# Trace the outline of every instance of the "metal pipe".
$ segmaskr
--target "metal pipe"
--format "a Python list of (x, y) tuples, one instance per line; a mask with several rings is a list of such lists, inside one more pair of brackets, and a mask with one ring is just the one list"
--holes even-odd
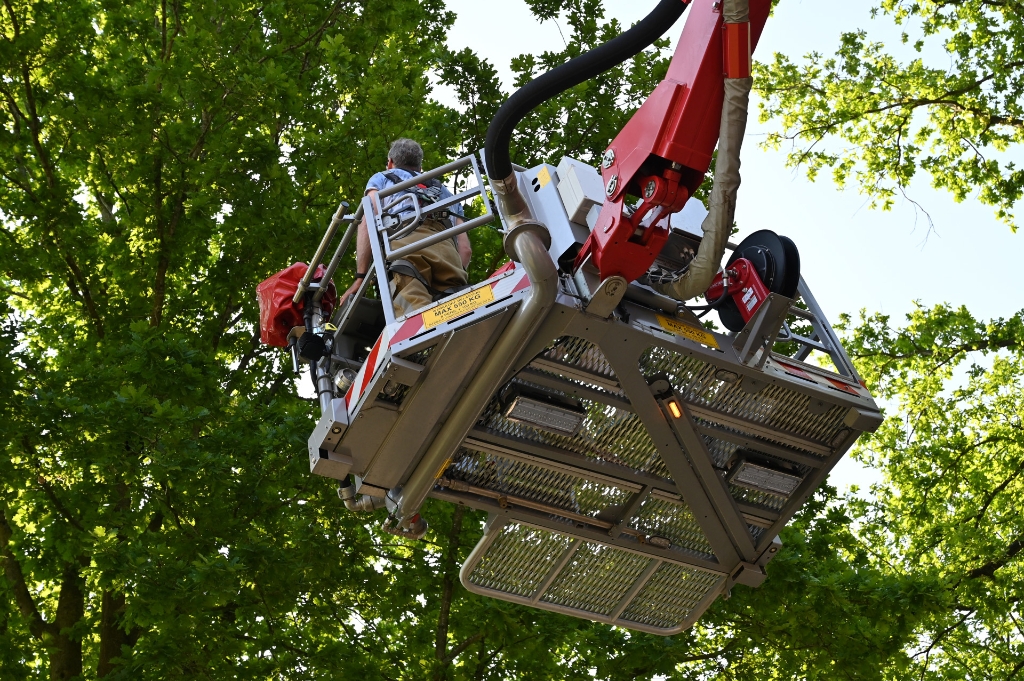
[(328, 355), (315, 364), (317, 390), (321, 410), (321, 414), (326, 413), (331, 409), (331, 402), (334, 398), (334, 387), (332, 379), (324, 366), (330, 362), (330, 356)]
[(507, 373), (543, 321), (554, 304), (558, 286), (557, 270), (539, 235), (533, 230), (521, 230), (509, 236), (512, 241), (510, 248), (515, 251), (527, 273), (531, 284), (530, 292), (513, 316), (447, 419), (407, 482), (400, 490), (396, 489), (390, 493), (396, 504), (392, 515), (402, 524), (414, 517), (437, 479), (447, 466), (453, 454), (476, 422), (488, 401), (504, 380)]
[(476, 166), (475, 159), (471, 155), (458, 160), (422, 173), (407, 180), (381, 190), (376, 194), (381, 198), (385, 198), (419, 184), (423, 181), (439, 177), (470, 164), (474, 167)]
[[(312, 364), (311, 370), (314, 374), (316, 387), (322, 415), (331, 409), (331, 402), (334, 397), (334, 385), (328, 370), (330, 363), (330, 354)], [(321, 329), (324, 322), (322, 309), (320, 304), (313, 302), (311, 319), (316, 330)]]
[(532, 215), (524, 193), (518, 190), (518, 176), (514, 172), (504, 178), (497, 178), (489, 177), (489, 182), (494, 196), (497, 201), (501, 215), (505, 218), (507, 228), (511, 230), (520, 223), (532, 221)]
[(298, 304), (301, 300), (309, 285), (314, 275), (316, 268), (319, 264), (343, 217), (345, 211), (348, 207), (348, 203), (343, 201), (339, 206), (333, 217), (331, 222), (315, 253), (305, 274), (299, 284), (296, 292), (293, 297), (293, 303)]
[(416, 241), (393, 251), (388, 247), (387, 260), (393, 261), (443, 241), (449, 240), (478, 226), (489, 223), (493, 220), (493, 215), (486, 214), (460, 224)]
[(347, 477), (338, 488), (338, 495), (344, 504), (347, 510), (354, 512), (371, 512), (376, 510), (385, 506), (385, 499), (368, 495), (357, 495), (355, 491), (355, 487)]
[(354, 512), (372, 512), (385, 507), (385, 499), (378, 497), (374, 497), (367, 495), (359, 495), (359, 497), (343, 500), (347, 510)]
[(341, 261), (345, 255), (348, 247), (353, 237), (356, 233), (361, 219), (363, 215), (363, 207), (361, 202), (347, 228), (329, 264), (321, 281), (321, 285), (313, 297), (314, 302), (319, 302), (327, 290), (330, 282)]
[(631, 283), (627, 288), (623, 298), (648, 308), (655, 309), (659, 309), (670, 314), (675, 315), (678, 313), (680, 305), (679, 301)]

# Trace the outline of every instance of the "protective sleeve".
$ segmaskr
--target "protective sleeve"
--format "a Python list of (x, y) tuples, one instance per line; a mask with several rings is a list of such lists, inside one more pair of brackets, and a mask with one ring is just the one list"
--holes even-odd
[(704, 235), (697, 252), (686, 273), (678, 280), (669, 284), (655, 284), (655, 289), (680, 301), (688, 300), (705, 292), (718, 272), (734, 220), (737, 194), (740, 183), (740, 152), (746, 125), (749, 95), (752, 85), (752, 78), (725, 79), (725, 98), (722, 114), (720, 138), (713, 186), (708, 205), (709, 214), (702, 224)]

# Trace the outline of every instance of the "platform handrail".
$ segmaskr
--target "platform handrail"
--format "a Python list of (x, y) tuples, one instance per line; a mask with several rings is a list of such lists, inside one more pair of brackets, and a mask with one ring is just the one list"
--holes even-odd
[[(493, 221), (494, 216), (489, 199), (487, 186), (480, 171), (479, 163), (475, 155), (469, 155), (363, 197), (360, 209), (367, 219), (369, 237), (373, 269), (375, 274), (387, 324), (395, 321), (389, 283), (389, 263)], [(425, 207), (417, 206), (416, 214), (422, 216), (480, 196), (484, 201), (484, 213), (481, 215), (392, 250), (390, 243), (399, 234), (389, 233), (390, 227), (384, 227), (386, 199), (410, 188), (441, 176), (467, 168), (471, 169), (477, 185)], [(408, 226), (411, 232), (417, 225), (405, 225), (403, 220), (397, 231), (402, 235)], [(356, 299), (361, 296), (357, 292)]]
[[(337, 229), (343, 220), (349, 204), (343, 200), (334, 214), (330, 223), (307, 268), (306, 272), (301, 280), (293, 297), (293, 303), (298, 304), (308, 289), (317, 267), (320, 263), (327, 248), (333, 239)], [(323, 284), (326, 288), (326, 276)]]
[(314, 302), (319, 302), (328, 289), (329, 286), (337, 269), (345, 255), (352, 239), (355, 235), (359, 224), (363, 215), (363, 207), (361, 203), (353, 215), (346, 215), (342, 220), (348, 222), (348, 226), (326, 269), (319, 288), (314, 296)]
[[(486, 195), (486, 188), (477, 159), (473, 154), (446, 165), (423, 173), (401, 183), (390, 186), (376, 193), (371, 208), (375, 216), (376, 231), (389, 236), (381, 240), (384, 258), (389, 262), (393, 262), (419, 250), (455, 237), (476, 227), (493, 221), (494, 215)], [(471, 168), (477, 184), (473, 187), (424, 207), (416, 204), (411, 224), (404, 224), (410, 220), (403, 220), (395, 231), (383, 224), (383, 216), (386, 210), (394, 211), (396, 205), (400, 205), (403, 199), (385, 206), (383, 200), (409, 188), (456, 170), (461, 170), (467, 166)], [(480, 216), (463, 222), (412, 243), (393, 250), (390, 245), (391, 240), (401, 238), (412, 232), (422, 220), (424, 215), (443, 210), (471, 199), (477, 196), (484, 197), (484, 213)]]

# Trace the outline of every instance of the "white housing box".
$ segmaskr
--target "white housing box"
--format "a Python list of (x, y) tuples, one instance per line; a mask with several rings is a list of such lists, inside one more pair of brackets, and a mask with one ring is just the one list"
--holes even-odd
[(603, 182), (601, 175), (596, 169), (580, 161), (564, 156), (557, 167), (557, 173), (559, 180), (557, 187), (560, 196), (570, 221), (582, 225), (587, 225), (587, 215), (593, 207), (602, 205), (605, 197)]

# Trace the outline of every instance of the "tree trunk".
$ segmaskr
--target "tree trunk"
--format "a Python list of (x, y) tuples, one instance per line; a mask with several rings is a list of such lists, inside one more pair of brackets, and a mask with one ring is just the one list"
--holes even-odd
[(99, 659), (97, 667), (97, 676), (103, 678), (112, 672), (116, 665), (112, 660), (121, 656), (122, 646), (130, 645), (128, 635), (121, 626), (121, 617), (125, 609), (125, 594), (116, 594), (105, 590), (102, 595), (101, 606), (100, 637), (100, 644)]
[(83, 581), (79, 571), (79, 566), (74, 563), (67, 563), (64, 570), (55, 619), (56, 634), (53, 639), (50, 655), (50, 677), (52, 681), (64, 681), (82, 674), (82, 642), (79, 634), (71, 631), (74, 626), (80, 622), (84, 614), (84, 604)]
[(459, 505), (453, 510), (452, 524), (444, 557), (442, 595), (435, 641), (435, 654), (437, 659), (443, 661), (447, 656), (447, 643), (451, 603), (454, 590), (456, 570), (464, 510), (463, 506)]

